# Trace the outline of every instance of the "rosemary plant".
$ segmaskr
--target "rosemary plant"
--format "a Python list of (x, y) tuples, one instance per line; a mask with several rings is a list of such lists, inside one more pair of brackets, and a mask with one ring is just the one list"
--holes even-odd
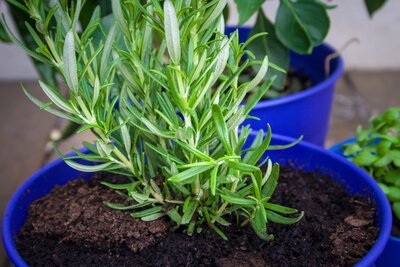
[[(223, 238), (227, 238), (217, 225), (228, 225), (227, 216), (237, 215), (244, 225), (249, 223), (260, 238), (268, 240), (273, 236), (267, 233), (267, 221), (285, 224), (295, 223), (304, 215), (294, 209), (272, 203), (270, 199), (276, 187), (279, 174), (279, 165), (268, 160), (259, 163), (265, 151), (284, 147), (270, 146), (271, 130), (265, 135), (261, 131), (248, 149), (244, 149), (250, 130), (248, 126), (238, 129), (254, 106), (270, 87), (273, 78), (263, 81), (269, 67), (278, 68), (265, 58), (259, 62), (246, 47), (252, 40), (239, 44), (237, 32), (228, 37), (224, 35), (224, 20), (222, 14), (227, 0), (202, 1), (198, 0), (152, 0), (147, 2), (136, 0), (112, 0), (112, 15), (105, 20), (100, 19), (100, 9), (96, 8), (87, 26), (82, 32), (78, 31), (78, 18), (85, 1), (77, 0), (72, 4), (67, 1), (52, 1), (50, 6), (39, 0), (24, 0), (24, 5), (12, 1), (16, 6), (29, 14), (36, 22), (36, 29), (28, 28), (38, 48), (30, 51), (6, 28), (13, 41), (20, 45), (32, 57), (57, 69), (64, 79), (69, 89), (69, 98), (64, 98), (56, 87), (38, 81), (51, 102), (42, 102), (24, 90), (28, 97), (42, 109), (61, 117), (83, 125), (79, 132), (91, 130), (97, 138), (95, 144), (82, 143), (92, 153), (84, 154), (75, 149), (76, 155), (71, 157), (63, 157), (66, 163), (76, 169), (87, 172), (105, 171), (126, 175), (132, 180), (127, 184), (103, 184), (114, 189), (123, 191), (133, 204), (127, 207), (113, 202), (106, 205), (116, 209), (133, 209), (132, 216), (148, 222), (167, 215), (178, 227), (183, 226), (188, 235), (200, 231), (205, 224), (211, 227)], [(259, 64), (259, 71), (253, 80), (240, 85), (238, 77), (245, 69)], [(241, 105), (248, 92), (257, 86), (261, 87), (245, 104)], [(259, 167), (265, 163), (266, 170), (264, 175)], [(82, 159), (88, 164), (78, 163), (76, 159)]]

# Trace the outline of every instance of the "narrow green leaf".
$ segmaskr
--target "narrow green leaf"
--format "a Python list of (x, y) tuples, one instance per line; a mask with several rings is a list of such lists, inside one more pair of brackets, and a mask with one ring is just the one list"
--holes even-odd
[(43, 82), (41, 81), (39, 81), (40, 86), (45, 93), (54, 104), (55, 104), (60, 108), (67, 112), (72, 113), (74, 112), (68, 103), (59, 92), (56, 91), (56, 89), (52, 88)]
[(145, 207), (152, 204), (152, 202), (148, 201), (150, 202), (145, 202), (137, 204), (127, 206), (119, 203), (115, 203), (105, 202), (106, 203), (104, 204), (110, 208), (118, 210), (129, 210), (141, 208)]
[(233, 169), (238, 170), (245, 173), (251, 173), (256, 171), (260, 169), (259, 168), (253, 165), (248, 164), (235, 161), (227, 160), (229, 161), (225, 161), (225, 163), (228, 167)]
[(224, 194), (221, 194), (221, 197), (226, 201), (232, 204), (243, 206), (253, 206), (257, 204), (254, 200), (245, 198), (242, 197), (229, 191), (230, 190), (225, 189), (224, 192)]
[(80, 164), (76, 162), (69, 160), (65, 160), (65, 163), (71, 167), (77, 170), (85, 172), (96, 172), (106, 170), (106, 168), (113, 164), (110, 162), (105, 163), (96, 165), (86, 165)]
[(139, 212), (135, 212), (130, 215), (135, 218), (139, 218), (146, 217), (151, 215), (158, 214), (162, 211), (162, 207), (160, 206), (156, 206)]
[(250, 158), (247, 159), (246, 163), (251, 165), (255, 165), (260, 159), (268, 148), (270, 144), (272, 136), (272, 132), (269, 124), (267, 124), (268, 131), (265, 138), (264, 139), (260, 145), (255, 147), (251, 154)]
[(161, 213), (157, 213), (146, 216), (141, 217), (141, 220), (146, 222), (151, 221), (157, 220), (158, 219), (166, 215), (164, 214), (166, 213), (159, 212)]
[(223, 11), (227, 3), (227, 0), (218, 0), (217, 3), (217, 4), (210, 15), (206, 18), (205, 17), (204, 23), (200, 29), (199, 32), (201, 32), (207, 30), (223, 13)]
[(191, 199), (183, 215), (181, 220), (181, 224), (187, 224), (191, 221), (194, 214), (197, 208), (198, 204), (198, 202), (192, 199)]
[(218, 228), (213, 224), (208, 225), (222, 238), (226, 241), (228, 240), (228, 237)]
[(212, 107), (212, 115), (214, 120), (214, 124), (216, 128), (216, 132), (217, 132), (221, 142), (223, 144), (229, 155), (232, 155), (233, 151), (230, 143), (228, 133), (227, 126), (224, 119), (220, 106), (216, 104), (215, 103)]
[(169, 178), (168, 177), (168, 181), (174, 183), (180, 183), (184, 182), (189, 179), (196, 175), (203, 173), (213, 168), (213, 165), (209, 165), (211, 166), (204, 166), (194, 167), (179, 173)]
[(137, 183), (120, 184), (114, 184), (102, 181), (101, 184), (108, 187), (112, 189), (121, 190), (126, 190), (130, 191), (137, 186), (138, 183), (136, 182)]
[(171, 0), (166, 0), (164, 3), (164, 17), (165, 37), (168, 51), (170, 56), (172, 60), (175, 64), (179, 64), (180, 60), (181, 47), (180, 46), (180, 38), (179, 25), (174, 6)]
[(271, 174), (270, 175), (267, 180), (262, 189), (262, 196), (263, 198), (267, 197), (271, 197), (277, 185), (279, 177), (279, 164), (275, 163), (272, 168)]
[[(276, 35), (275, 27), (271, 21), (264, 15), (264, 12), (259, 12), (256, 23), (252, 29), (250, 33), (251, 38), (259, 34), (263, 33), (268, 32), (268, 35), (263, 35), (248, 44), (248, 48), (255, 56), (257, 60), (261, 60), (267, 55), (271, 64), (272, 62), (284, 70), (283, 72), (271, 67), (264, 78), (267, 80), (275, 76), (276, 78), (273, 82), (273, 87), (279, 89), (283, 88), (286, 79), (286, 75), (285, 71), (287, 70), (289, 66), (289, 49), (280, 41)], [(260, 67), (257, 65), (253, 66), (254, 70), (258, 71)]]
[(266, 213), (268, 220), (276, 223), (283, 224), (292, 224), (297, 222), (301, 220), (304, 215), (304, 212), (302, 212), (296, 217), (291, 218), (280, 215), (270, 210), (267, 210)]
[(217, 166), (215, 166), (211, 173), (210, 178), (210, 187), (212, 195), (215, 196), (216, 192), (217, 183), (217, 179), (218, 171), (219, 167)]
[(273, 211), (284, 214), (293, 214), (298, 212), (298, 210), (291, 208), (283, 206), (277, 204), (269, 203), (268, 202), (264, 204), (265, 209)]
[(170, 209), (167, 213), (168, 216), (179, 225), (181, 224), (182, 218), (181, 216), (176, 209)]
[(63, 51), (64, 73), (67, 84), (70, 89), (76, 92), (77, 92), (78, 88), (77, 64), (76, 60), (75, 47), (74, 35), (72, 31), (69, 31), (66, 36)]

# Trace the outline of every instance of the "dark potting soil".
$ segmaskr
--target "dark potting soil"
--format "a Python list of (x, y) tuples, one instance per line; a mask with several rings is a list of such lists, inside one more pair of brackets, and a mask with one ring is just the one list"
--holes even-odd
[(351, 266), (364, 256), (376, 240), (379, 230), (374, 223), (375, 204), (364, 198), (348, 196), (342, 187), (327, 177), (308, 172), (296, 171), (289, 168), (282, 168), (281, 178), (272, 202), (294, 207), (305, 212), (304, 218), (295, 225), (282, 225), (268, 223), (269, 233), (273, 233), (276, 238), (272, 241), (261, 241), (247, 226), (241, 229), (234, 226), (222, 228), (229, 238), (226, 242), (212, 231), (207, 229), (202, 233), (190, 237), (178, 231), (170, 232), (167, 220), (162, 219), (152, 222), (143, 222), (130, 216), (128, 211), (116, 211), (104, 206), (103, 201), (121, 202), (125, 200), (113, 191), (98, 184), (101, 179), (115, 180), (120, 178), (113, 177), (103, 178), (96, 175), (91, 181), (77, 180), (56, 188), (49, 194), (31, 204), (27, 219), (16, 241), (18, 250), (29, 266), (222, 266)]

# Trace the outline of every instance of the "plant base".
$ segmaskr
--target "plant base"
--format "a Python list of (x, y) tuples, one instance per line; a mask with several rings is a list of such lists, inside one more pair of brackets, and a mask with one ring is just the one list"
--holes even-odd
[[(280, 225), (269, 223), (269, 232), (274, 234), (275, 240), (267, 242), (258, 239), (248, 227), (239, 229), (234, 225), (222, 228), (230, 240), (226, 242), (207, 228), (201, 233), (191, 237), (179, 232), (171, 232), (167, 221), (163, 219), (148, 223), (131, 218), (128, 211), (118, 211), (109, 209), (103, 203), (106, 199), (117, 203), (124, 200), (111, 190), (99, 185), (99, 175), (95, 175), (91, 181), (76, 180), (53, 190), (50, 194), (32, 203), (27, 219), (16, 242), (19, 251), (29, 266), (197, 266), (201, 265), (222, 266), (317, 266), (329, 264), (333, 266), (346, 266), (355, 264), (365, 255), (374, 243), (379, 231), (374, 222), (375, 205), (364, 198), (349, 196), (344, 189), (328, 177), (293, 170), (289, 168), (283, 168), (281, 177), (273, 202), (287, 205), (305, 211), (305, 217), (295, 225)], [(108, 180), (122, 179), (108, 176)]]

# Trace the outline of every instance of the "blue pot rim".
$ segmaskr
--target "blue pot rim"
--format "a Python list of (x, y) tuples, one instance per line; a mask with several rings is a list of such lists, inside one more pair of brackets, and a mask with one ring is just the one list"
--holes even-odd
[[(354, 136), (336, 144), (328, 149), (336, 154), (340, 153), (341, 149), (342, 146), (346, 144), (355, 142), (356, 140), (356, 138)], [(394, 242), (399, 242), (400, 244), (400, 237), (392, 236), (391, 234), (390, 239), (390, 240)], [(361, 170), (363, 171), (362, 168)]]
[[(376, 197), (376, 201), (382, 204), (383, 207), (382, 211), (383, 222), (380, 228), (380, 232), (375, 243), (368, 253), (355, 266), (372, 266), (374, 262), (382, 252), (390, 236), (391, 224), (391, 212), (390, 205), (386, 197), (374, 180), (374, 179), (361, 169), (357, 168), (356, 170), (368, 184), (370, 184)], [(5, 249), (8, 255), (17, 262), (23, 263), (19, 267), (27, 265), (17, 251), (15, 245), (14, 238), (11, 234), (10, 227), (11, 225), (10, 216), (19, 198), (23, 197), (24, 193), (36, 179), (48, 170), (63, 162), (62, 158), (58, 158), (35, 173), (23, 183), (13, 195), (5, 210), (2, 223), (2, 238)], [(351, 162), (331, 151), (323, 149), (315, 145), (303, 141), (296, 145), (298, 146), (302, 146), (306, 149), (313, 152), (326, 154), (341, 164), (348, 165), (353, 168), (356, 166)], [(286, 143), (293, 142), (295, 139), (288, 137), (274, 134), (273, 139)], [(254, 136), (259, 132), (253, 130), (250, 134)], [(83, 148), (79, 150), (83, 153), (87, 152), (87, 149)], [(74, 153), (69, 153), (68, 156), (72, 155)]]

